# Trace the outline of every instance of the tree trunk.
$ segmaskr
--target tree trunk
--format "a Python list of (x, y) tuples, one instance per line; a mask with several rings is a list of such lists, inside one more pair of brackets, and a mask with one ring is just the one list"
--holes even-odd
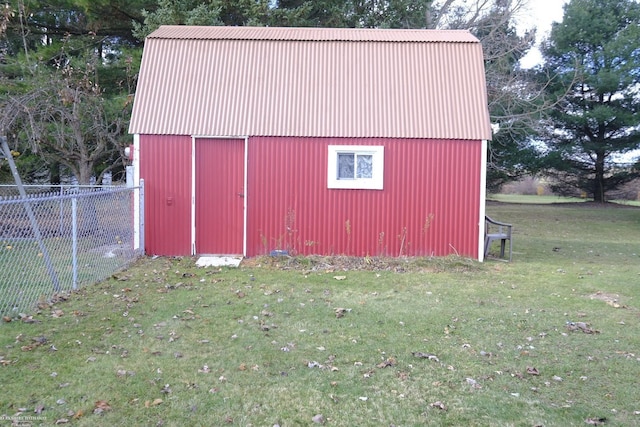
[(59, 187), (61, 183), (60, 168), (60, 163), (56, 161), (54, 161), (51, 165), (49, 172), (50, 172), (50, 183), (52, 187), (52, 190), (59, 190)]
[(593, 196), (594, 202), (605, 203), (605, 153), (602, 151), (596, 151), (595, 171), (595, 175), (593, 185)]
[(83, 185), (89, 185), (91, 182), (92, 173), (93, 171), (91, 162), (87, 161), (83, 161), (85, 162), (80, 162), (79, 167), (77, 179), (78, 180), (78, 184)]

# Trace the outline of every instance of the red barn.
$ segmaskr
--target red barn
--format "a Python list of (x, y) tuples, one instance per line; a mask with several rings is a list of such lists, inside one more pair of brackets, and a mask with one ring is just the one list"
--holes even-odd
[(481, 43), (467, 31), (163, 26), (146, 38), (130, 129), (134, 137), (136, 174), (145, 181), (145, 247), (147, 254), (170, 255), (220, 254), (254, 256), (280, 250), (293, 254), (340, 254), (360, 256), (439, 256), (457, 254), (483, 260), (486, 142), (491, 137)]

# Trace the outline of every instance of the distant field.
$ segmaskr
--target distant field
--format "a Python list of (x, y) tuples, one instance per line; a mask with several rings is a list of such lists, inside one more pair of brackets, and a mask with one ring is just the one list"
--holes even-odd
[(534, 195), (501, 194), (500, 194), (491, 194), (487, 196), (487, 200), (509, 203), (546, 204), (557, 203), (574, 203), (583, 202), (587, 199), (577, 198), (573, 198), (557, 196), (550, 196), (544, 195), (540, 196)]
[[(495, 201), (507, 203), (536, 204), (570, 203), (588, 202), (588, 199), (573, 197), (552, 196), (544, 195), (540, 196), (536, 195), (501, 194), (500, 194), (489, 194), (486, 198), (490, 201)], [(612, 203), (622, 204), (632, 206), (640, 206), (640, 201), (620, 200), (611, 200)]]

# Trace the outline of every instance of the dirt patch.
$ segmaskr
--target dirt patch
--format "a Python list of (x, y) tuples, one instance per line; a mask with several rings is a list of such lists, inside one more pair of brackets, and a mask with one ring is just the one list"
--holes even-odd
[(463, 272), (479, 270), (483, 267), (476, 261), (458, 256), (438, 257), (403, 257), (399, 258), (389, 257), (361, 257), (339, 256), (323, 256), (312, 255), (308, 256), (263, 256), (246, 259), (241, 262), (243, 266), (258, 266), (274, 268), (282, 270), (296, 270), (308, 272), (360, 271), (391, 271), (400, 273), (413, 271), (428, 272)]
[(599, 291), (595, 293), (588, 296), (591, 299), (599, 300), (604, 302), (609, 305), (615, 308), (628, 308), (627, 306), (620, 303), (620, 295), (618, 294), (607, 293)]

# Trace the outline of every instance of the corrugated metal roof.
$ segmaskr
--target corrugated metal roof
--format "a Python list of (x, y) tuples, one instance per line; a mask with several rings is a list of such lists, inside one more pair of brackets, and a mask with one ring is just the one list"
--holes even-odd
[(351, 28), (323, 28), (301, 27), (250, 27), (244, 26), (234, 27), (212, 26), (190, 26), (174, 25), (172, 26), (162, 26), (148, 36), (148, 39), (233, 40), (275, 40), (308, 41), (363, 41), (367, 42), (376, 41), (399, 42), (465, 42), (478, 43), (477, 39), (469, 31), (447, 30), (391, 29)]
[(480, 42), (466, 31), (219, 27), (164, 26), (147, 37), (130, 128), (132, 134), (174, 134), (220, 136), (252, 135), (271, 136), (397, 137), (404, 138), (491, 139), (482, 51)]

